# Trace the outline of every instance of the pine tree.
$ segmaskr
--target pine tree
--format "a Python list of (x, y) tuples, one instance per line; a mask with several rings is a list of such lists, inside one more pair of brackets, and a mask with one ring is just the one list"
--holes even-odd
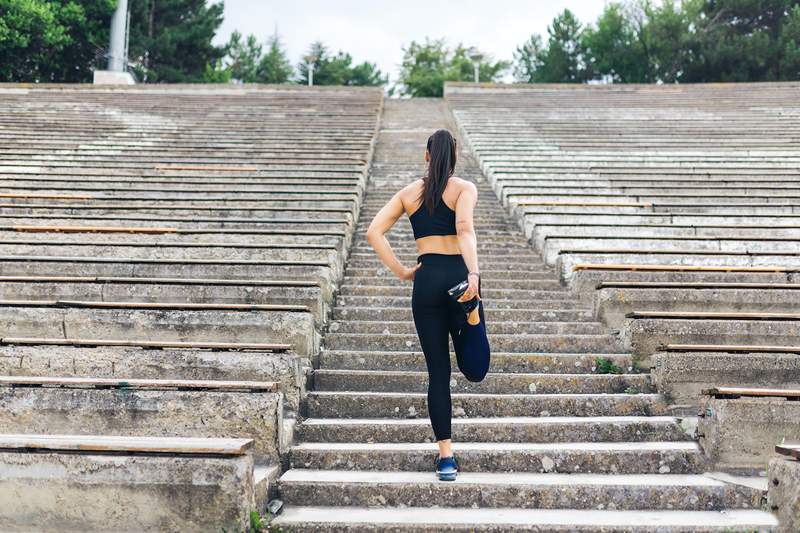
[(208, 64), (214, 65), (225, 53), (225, 48), (212, 45), (212, 40), (223, 19), (223, 2), (206, 5), (206, 0), (137, 0), (130, 3), (131, 16), (129, 54), (133, 67), (143, 81), (154, 82), (203, 82)]
[(280, 42), (279, 36), (276, 31), (268, 40), (266, 44), (268, 50), (261, 59), (258, 66), (257, 78), (259, 82), (279, 84), (287, 83), (291, 78), (293, 73), (292, 67)]
[(260, 60), (262, 53), (262, 45), (258, 43), (257, 39), (254, 35), (250, 35), (243, 41), (241, 32), (235, 31), (232, 34), (226, 47), (231, 75), (234, 80), (245, 83), (254, 83), (258, 81), (258, 69)]

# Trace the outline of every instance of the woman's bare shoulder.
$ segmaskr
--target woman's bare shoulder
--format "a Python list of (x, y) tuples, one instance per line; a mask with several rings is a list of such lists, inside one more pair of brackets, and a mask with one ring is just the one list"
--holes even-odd
[(457, 186), (459, 191), (470, 191), (477, 196), (477, 188), (473, 182), (464, 179), (459, 177), (454, 176), (449, 179), (453, 180)]

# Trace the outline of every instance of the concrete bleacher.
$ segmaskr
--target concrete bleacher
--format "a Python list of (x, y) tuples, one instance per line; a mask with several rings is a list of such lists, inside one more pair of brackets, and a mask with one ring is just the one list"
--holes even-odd
[[(472, 150), (495, 193), (547, 265), (555, 268), (562, 284), (593, 309), (593, 317), (617, 332), (622, 345), (633, 354), (633, 366), (649, 373), (654, 387), (666, 402), (665, 412), (691, 419), (705, 401), (702, 391), (727, 387), (793, 390), (800, 380), (797, 355), (800, 254), (800, 83), (649, 86), (507, 85), (447, 83), (444, 94), (464, 140)], [(711, 466), (731, 470), (743, 464), (764, 471), (768, 455), (750, 456), (733, 448), (726, 456), (717, 452), (730, 443), (700, 439)], [(757, 421), (765, 400), (738, 402), (742, 421)], [(758, 424), (742, 424), (743, 439), (759, 434)], [(788, 427), (785, 433), (800, 440), (800, 428)]]
[[(35, 504), (3, 505), (0, 528), (59, 527), (34, 520), (68, 502), (76, 509), (63, 524), (69, 529), (246, 529), (251, 511), (262, 512), (289, 443), (351, 244), (364, 193), (383, 96), (381, 89), (190, 85), (114, 87), (0, 84), (0, 393), (3, 399), (0, 445), (3, 463), (20, 465), (18, 478), (0, 483), (0, 492), (22, 502), (41, 486), (36, 470), (63, 464), (53, 490), (64, 494), (61, 501), (44, 494)], [(123, 475), (102, 473), (106, 451), (122, 469), (133, 469), (131, 457), (142, 457), (127, 486)], [(82, 511), (80, 501), (93, 498), (104, 475), (113, 494)], [(175, 443), (158, 453), (136, 447), (151, 437)], [(116, 438), (97, 455), (84, 443)], [(31, 453), (33, 442), (45, 442), (46, 453)], [(203, 497), (191, 493), (195, 482)]]

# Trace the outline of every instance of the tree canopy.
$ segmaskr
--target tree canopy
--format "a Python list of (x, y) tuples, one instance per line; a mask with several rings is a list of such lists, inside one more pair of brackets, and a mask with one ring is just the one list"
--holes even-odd
[(102, 52), (108, 45), (110, 20), (117, 0), (0, 0), (0, 81), (55, 82), (82, 82), (91, 79), (93, 67), (105, 63)]
[(609, 77), (616, 82), (657, 83), (733, 81), (764, 81), (800, 79), (799, 47), (800, 39), (800, 0), (627, 0), (608, 3), (596, 22), (582, 28), (568, 10), (559, 14), (548, 28), (548, 41), (544, 45), (541, 36), (535, 35), (516, 49), (514, 70), (517, 80), (527, 82), (584, 82), (593, 78)]
[[(472, 81), (474, 77), (474, 66), (470, 56), (471, 50), (460, 44), (450, 50), (443, 39), (433, 40), (427, 39), (422, 43), (413, 41), (402, 50), (404, 54), (397, 86), (392, 89), (408, 96), (442, 96), (444, 81)], [(505, 61), (494, 61), (486, 54), (481, 54), (483, 57), (479, 63), (479, 81), (496, 81), (503, 72), (509, 67), (510, 63)]]
[[(313, 84), (318, 85), (339, 85), (372, 86), (382, 85), (386, 83), (388, 78), (378, 69), (375, 63), (363, 62), (357, 65), (353, 65), (353, 60), (351, 55), (342, 51), (332, 54), (322, 42), (316, 41), (311, 44), (306, 56), (313, 56)], [(297, 82), (307, 84), (309, 75), (307, 63), (303, 60), (297, 64)]]

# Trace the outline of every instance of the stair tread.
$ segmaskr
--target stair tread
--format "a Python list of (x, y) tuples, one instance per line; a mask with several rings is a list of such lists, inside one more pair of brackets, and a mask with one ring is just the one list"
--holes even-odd
[[(530, 424), (554, 425), (559, 424), (612, 424), (649, 422), (655, 424), (678, 424), (678, 418), (669, 416), (600, 416), (578, 417), (570, 416), (532, 417), (515, 416), (517, 417), (473, 417), (453, 418), (452, 425)], [(402, 426), (415, 425), (422, 425), (426, 427), (431, 423), (426, 419), (360, 418), (308, 418), (301, 422), (301, 425), (316, 425), (320, 426), (374, 424), (381, 424)]]
[[(504, 398), (519, 397), (548, 398), (572, 398), (577, 399), (603, 397), (604, 398), (620, 398), (639, 397), (658, 398), (661, 396), (656, 393), (640, 393), (636, 394), (618, 393), (545, 393), (539, 394), (517, 393), (463, 393), (453, 392), (450, 397), (457, 398), (463, 398), (500, 397)], [(384, 397), (388, 396), (397, 397), (427, 397), (427, 392), (399, 392), (377, 391), (315, 391), (309, 391), (309, 394), (333, 396), (338, 395), (363, 396), (371, 396)]]
[[(459, 450), (489, 450), (512, 451), (516, 450), (531, 451), (590, 451), (594, 452), (615, 451), (657, 451), (666, 450), (673, 451), (677, 450), (699, 452), (698, 443), (691, 441), (609, 442), (536, 443), (526, 442), (465, 442), (461, 441), (453, 443), (453, 448), (457, 454)], [(436, 443), (372, 443), (350, 442), (341, 443), (335, 442), (301, 442), (291, 447), (300, 450), (350, 450), (386, 452), (403, 451), (433, 451), (439, 448)]]
[(277, 526), (304, 523), (322, 523), (380, 525), (425, 525), (434, 524), (449, 525), (468, 524), (557, 526), (616, 527), (654, 526), (665, 527), (691, 527), (699, 525), (706, 527), (731, 527), (746, 526), (776, 527), (778, 523), (776, 518), (769, 513), (757, 510), (695, 511), (650, 510), (636, 511), (569, 509), (468, 508), (384, 507), (379, 508), (369, 507), (298, 506), (289, 505), (271, 522)]

